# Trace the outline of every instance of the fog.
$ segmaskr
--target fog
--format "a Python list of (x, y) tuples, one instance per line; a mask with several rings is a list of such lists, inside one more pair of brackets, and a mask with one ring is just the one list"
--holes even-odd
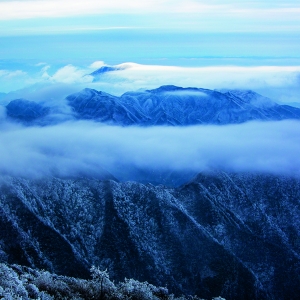
[(0, 174), (38, 178), (45, 176), (89, 176), (103, 178), (107, 170), (117, 178), (122, 174), (122, 179), (131, 181), (131, 171), (136, 169), (156, 172), (160, 170), (182, 172), (190, 171), (194, 173), (211, 170), (265, 172), (277, 174), (300, 175), (300, 121), (262, 122), (253, 122), (237, 125), (214, 126), (170, 127), (122, 127), (102, 125), (98, 123), (83, 121), (79, 121), (44, 127), (24, 127), (7, 123), (2, 123), (0, 137)]

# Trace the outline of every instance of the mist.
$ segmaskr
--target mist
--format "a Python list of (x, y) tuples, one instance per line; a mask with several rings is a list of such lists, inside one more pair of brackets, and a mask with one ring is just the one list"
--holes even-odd
[(31, 178), (41, 178), (45, 176), (59, 176), (63, 177), (86, 176), (104, 178), (109, 171), (116, 179), (127, 180), (137, 179), (131, 177), (133, 170), (144, 170), (150, 172), (170, 171), (179, 172), (191, 172), (195, 173), (212, 170), (218, 170), (244, 172), (261, 172), (300, 176), (300, 121), (262, 122), (251, 122), (237, 125), (215, 126), (167, 127), (126, 127), (108, 126), (97, 123), (85, 121), (63, 123), (59, 125), (44, 127), (26, 127), (6, 123), (1, 125), (0, 142), (0, 173), (12, 176), (19, 176)]

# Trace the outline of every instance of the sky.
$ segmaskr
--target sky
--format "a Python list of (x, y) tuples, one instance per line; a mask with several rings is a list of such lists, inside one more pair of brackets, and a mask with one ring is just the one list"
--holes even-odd
[[(100, 165), (112, 170), (122, 159), (126, 166), (135, 165), (148, 168), (150, 163), (158, 167), (180, 170), (188, 168), (197, 171), (219, 166), (235, 170), (257, 170), (288, 173), (295, 172), (300, 168), (299, 155), (300, 127), (298, 122), (255, 123), (224, 127), (154, 128), (143, 130), (132, 128), (113, 128), (87, 122), (64, 124), (43, 128), (28, 128), (7, 123), (5, 106), (13, 99), (22, 98), (51, 105), (64, 104), (66, 96), (87, 87), (117, 95), (133, 90), (155, 88), (165, 84), (214, 89), (251, 89), (280, 103), (300, 106), (300, 1), (263, 0), (257, 1), (185, 0), (147, 0), (143, 1), (129, 0), (118, 1), (90, 0), (26, 0), (10, 1), (0, 0), (0, 173), (7, 172), (17, 175), (47, 173), (61, 165), (58, 173), (69, 174), (75, 170), (91, 170)], [(103, 66), (117, 66), (120, 70), (104, 74), (96, 83), (90, 74)]]
[[(254, 1), (189, 0), (185, 1), (173, 0), (120, 1), (88, 0), (83, 1), (73, 0), (26, 0), (10, 1), (0, 0), (0, 101), (2, 93), (35, 91), (48, 84), (65, 84), (68, 91), (79, 90), (87, 86), (117, 94), (139, 88), (154, 88), (163, 84), (173, 84), (217, 89), (226, 88), (249, 88), (268, 96), (279, 102), (292, 103), (299, 102), (300, 33), (300, 2), (295, 0), (291, 1), (266, 0)], [(101, 65), (117, 65), (126, 63), (136, 64), (134, 68), (107, 76), (102, 84), (92, 85), (87, 75)]]
[[(175, 0), (149, 0), (139, 1), (129, 0), (121, 1), (87, 0), (83, 1), (73, 0), (28, 0), (9, 1), (1, 0), (0, 5), (0, 19), (2, 23), (1, 30), (2, 35), (51, 33), (106, 30), (117, 28), (167, 29), (174, 30), (209, 32), (299, 32), (300, 25), (299, 16), (300, 9), (299, 0), (281, 2), (277, 0), (253, 1), (236, 1), (206, 0), (202, 1), (192, 0), (183, 1)], [(5, 25), (10, 28), (5, 30)]]
[[(0, 54), (2, 59), (45, 59), (66, 62), (102, 60), (109, 64), (123, 63), (130, 61), (138, 63), (155, 63), (200, 65), (207, 64), (234, 63), (239, 61), (222, 60), (222, 58), (249, 58), (249, 61), (243, 60), (242, 64), (260, 64), (259, 59), (265, 58), (267, 65), (283, 57), (288, 64), (299, 63), (300, 7), (299, 1), (203, 1), (155, 0), (139, 1), (127, 0), (123, 1), (67, 0), (33, 0), (5, 1), (1, 0), (0, 5), (0, 27), (1, 47)], [(209, 61), (202, 60), (209, 57), (216, 58)]]

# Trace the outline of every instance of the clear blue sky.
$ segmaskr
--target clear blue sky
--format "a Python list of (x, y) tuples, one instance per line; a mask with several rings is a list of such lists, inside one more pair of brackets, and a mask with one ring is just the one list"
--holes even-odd
[(120, 63), (125, 61), (148, 62), (152, 61), (159, 62), (159, 59), (170, 59), (169, 64), (175, 63), (178, 58), (178, 64), (183, 64), (183, 58), (216, 57), (261, 57), (266, 58), (275, 57), (296, 58), (300, 56), (300, 1), (233, 1), (207, 0), (203, 1), (189, 0), (185, 1), (173, 0), (148, 0), (144, 1), (128, 0), (119, 1), (89, 0), (82, 1), (74, 0), (30, 0), (8, 1), (0, 0), (0, 55), (2, 59), (21, 59), (25, 58), (71, 60), (100, 59), (113, 63)]

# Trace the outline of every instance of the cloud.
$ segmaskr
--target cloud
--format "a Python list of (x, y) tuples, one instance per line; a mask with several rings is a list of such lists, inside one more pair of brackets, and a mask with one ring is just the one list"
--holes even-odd
[(294, 121), (282, 121), (280, 122), (255, 122), (238, 125), (222, 126), (163, 127), (152, 127), (148, 128), (107, 126), (90, 122), (73, 122), (47, 127), (31, 127), (7, 126), (0, 133), (0, 173), (16, 176), (39, 177), (52, 175), (65, 176), (75, 176), (79, 174), (94, 176), (101, 176), (105, 169), (117, 177), (128, 180), (137, 179), (132, 175), (136, 170), (157, 171), (198, 172), (215, 169), (238, 171), (268, 172), (278, 174), (287, 174), (300, 175), (300, 122)]
[(179, 91), (181, 90), (178, 90), (174, 91), (170, 91), (163, 93), (173, 97), (174, 96), (194, 96), (203, 97), (207, 97), (209, 96), (205, 93), (200, 91), (194, 90), (185, 90)]
[[(155, 65), (145, 65), (130, 63), (119, 65), (120, 66), (127, 66), (123, 70), (112, 72), (106, 75), (100, 83), (92, 84), (89, 86), (97, 89), (106, 88), (106, 91), (117, 94), (123, 93), (129, 90), (146, 89), (156, 88), (162, 85), (175, 85), (185, 87), (198, 87), (212, 89), (252, 89), (272, 98), (276, 100), (287, 100), (286, 94), (294, 98), (298, 97), (299, 93), (299, 82), (300, 66), (262, 66), (252, 67), (230, 66), (187, 67), (182, 67)], [(106, 86), (103, 85), (106, 80)]]
[(293, 32), (297, 34), (300, 28), (299, 14), (300, 10), (299, 1), (290, 1), (286, 2), (272, 1), (233, 1), (205, 1), (189, 0), (185, 1), (173, 0), (145, 0), (141, 1), (127, 0), (122, 1), (114, 0), (109, 1), (99, 0), (87, 0), (83, 1), (75, 0), (38, 0), (0, 1), (0, 20), (3, 24), (0, 35), (5, 36), (57, 34), (67, 33), (92, 32), (103, 30), (121, 29), (130, 28), (168, 30), (191, 32), (249, 32), (264, 33)]
[(282, 4), (282, 1), (272, 1), (272, 5), (267, 1), (230, 1), (225, 3), (222, 1), (206, 1), (188, 0), (183, 2), (178, 0), (149, 0), (139, 1), (129, 0), (123, 1), (113, 0), (109, 1), (99, 0), (85, 0), (84, 2), (77, 0), (67, 0), (63, 1), (55, 0), (29, 0), (0, 1), (0, 19), (13, 19), (32, 18), (55, 17), (81, 15), (90, 15), (110, 13), (126, 13), (130, 14), (145, 13), (184, 13), (193, 14), (197, 13), (205, 14), (209, 13), (220, 14), (226, 14), (234, 12), (242, 13), (249, 12), (254, 14), (263, 9), (266, 14), (273, 11), (285, 13), (297, 13), (300, 4), (296, 1), (287, 1)]
[(93, 78), (92, 77), (87, 75), (85, 70), (80, 69), (72, 65), (68, 65), (63, 67), (56, 71), (56, 73), (52, 76), (48, 76), (51, 81), (62, 83), (87, 83), (92, 82)]
[[(71, 93), (78, 91), (87, 87), (107, 92), (116, 95), (120, 95), (128, 91), (132, 91), (140, 89), (153, 89), (163, 85), (175, 85), (183, 87), (193, 87), (213, 89), (251, 89), (276, 101), (288, 103), (291, 102), (300, 102), (299, 96), (300, 88), (299, 82), (300, 74), (300, 66), (259, 66), (253, 67), (231, 66), (180, 67), (176, 66), (152, 65), (146, 65), (129, 62), (116, 65), (117, 71), (104, 73), (98, 78), (99, 82), (93, 82), (93, 77), (89, 75), (92, 71), (105, 65), (110, 66), (101, 61), (96, 61), (86, 66), (66, 65), (57, 69), (52, 65), (49, 73), (50, 65), (46, 64), (40, 64), (41, 69), (35, 73), (26, 72), (19, 70), (0, 70), (0, 86), (2, 91), (7, 92), (19, 89), (20, 91), (7, 95), (5, 99), (25, 98), (40, 101), (51, 99), (62, 99), (67, 95), (64, 91), (63, 85), (65, 85), (65, 90)], [(37, 99), (36, 95), (40, 94), (42, 98), (47, 85), (50, 85), (45, 95), (46, 99)], [(44, 91), (39, 93), (40, 88)], [(54, 91), (56, 87), (59, 91)]]
[(0, 70), (0, 92), (4, 92), (6, 93), (10, 91), (25, 87), (26, 85), (30, 84), (30, 75), (26, 72), (22, 70)]
[(94, 70), (98, 69), (104, 66), (105, 66), (105, 65), (104, 61), (96, 61), (94, 62), (88, 67)]
[(34, 65), (38, 67), (47, 65), (48, 64), (44, 62), (40, 62)]
[(159, 12), (161, 7), (166, 7), (166, 3), (171, 1), (163, 1), (153, 0), (139, 1), (139, 2), (131, 0), (121, 1), (113, 0), (109, 1), (99, 0), (98, 1), (92, 0), (87, 0), (83, 2), (78, 0), (67, 0), (63, 1), (55, 0), (29, 0), (25, 1), (0, 1), (0, 19), (24, 19), (28, 18), (57, 17), (67, 16), (86, 15), (90, 15), (110, 13), (127, 13), (131, 14), (147, 12)]
[[(71, 108), (68, 104), (65, 98), (69, 95), (73, 93), (78, 92), (78, 87), (73, 84), (51, 83), (38, 83), (29, 87), (4, 95), (0, 101), (0, 105), (6, 105), (12, 100), (21, 98), (40, 103), (46, 107), (50, 107), (52, 112), (50, 117), (53, 121), (57, 121), (61, 122), (67, 119), (73, 119), (73, 113)], [(4, 116), (1, 119), (1, 108), (6, 109), (0, 106), (0, 123)]]
[(8, 70), (0, 70), (0, 77), (2, 77), (6, 79), (12, 79), (18, 77), (23, 77), (27, 75), (27, 73), (21, 70), (10, 71)]

